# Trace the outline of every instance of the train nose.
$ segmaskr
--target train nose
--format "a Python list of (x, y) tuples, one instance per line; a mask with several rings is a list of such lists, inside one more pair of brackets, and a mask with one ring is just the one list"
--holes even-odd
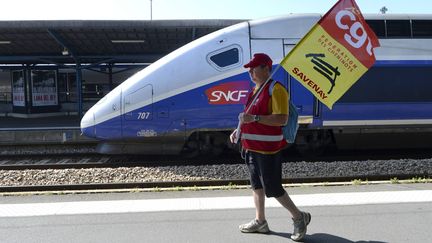
[(92, 138), (96, 136), (95, 131), (95, 123), (94, 114), (90, 109), (89, 111), (85, 113), (85, 114), (81, 120), (81, 122), (80, 126), (82, 134), (88, 137), (92, 137)]

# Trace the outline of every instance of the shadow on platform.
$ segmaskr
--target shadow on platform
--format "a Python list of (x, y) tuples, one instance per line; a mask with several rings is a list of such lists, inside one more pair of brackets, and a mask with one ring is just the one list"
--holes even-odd
[[(368, 240), (357, 241), (353, 241), (337, 236), (329, 234), (321, 233), (316, 233), (318, 234), (306, 235), (303, 241), (301, 242), (310, 243), (386, 243), (388, 242)], [(279, 237), (290, 239), (291, 233), (281, 232), (276, 232), (272, 231), (268, 234), (272, 235), (281, 236)]]

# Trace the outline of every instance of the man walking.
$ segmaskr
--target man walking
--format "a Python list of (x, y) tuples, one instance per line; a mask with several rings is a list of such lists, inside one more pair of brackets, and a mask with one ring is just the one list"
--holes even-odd
[[(285, 190), (282, 186), (282, 164), (281, 151), (287, 144), (283, 137), (282, 128), (286, 123), (288, 118), (288, 92), (279, 82), (273, 83), (271, 79), (272, 59), (264, 53), (256, 53), (250, 62), (243, 66), (249, 69), (249, 73), (252, 80), (256, 85), (254, 89), (250, 94), (245, 108), (245, 112), (239, 114), (239, 118), (241, 125), (241, 140), (245, 161), (250, 172), (250, 179), (253, 192), (253, 197), (256, 210), (256, 214), (255, 219), (248, 223), (239, 226), (240, 231), (246, 233), (267, 233), (270, 231), (265, 216), (265, 197), (275, 197), (281, 205), (289, 211), (292, 217), (294, 224), (294, 231), (290, 238), (298, 242), (303, 239), (306, 233), (308, 224), (310, 223), (311, 217), (310, 213), (300, 211), (293, 202)], [(237, 129), (230, 136), (231, 143), (237, 140)], [(255, 102), (252, 102), (257, 94)]]

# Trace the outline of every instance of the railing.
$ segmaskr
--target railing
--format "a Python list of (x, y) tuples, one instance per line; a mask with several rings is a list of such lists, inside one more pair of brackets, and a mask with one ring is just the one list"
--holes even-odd
[[(59, 102), (62, 103), (67, 102), (76, 103), (77, 101), (77, 96), (76, 92), (60, 92), (58, 93), (59, 97)], [(83, 101), (97, 101), (103, 97), (103, 93), (101, 92), (83, 92), (82, 96)], [(0, 92), (0, 104), (12, 104), (12, 92)]]
[[(104, 95), (103, 92), (89, 91), (82, 93), (82, 99), (84, 102), (87, 101), (97, 101), (101, 99)], [(68, 102), (76, 103), (77, 101), (77, 93), (75, 92), (59, 92), (59, 103)]]

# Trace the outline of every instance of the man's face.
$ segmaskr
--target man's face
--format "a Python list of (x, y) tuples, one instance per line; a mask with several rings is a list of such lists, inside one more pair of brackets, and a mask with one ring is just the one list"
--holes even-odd
[(269, 70), (267, 66), (259, 66), (252, 68), (252, 66), (249, 70), (249, 72), (252, 82), (260, 84), (266, 81), (269, 75)]

